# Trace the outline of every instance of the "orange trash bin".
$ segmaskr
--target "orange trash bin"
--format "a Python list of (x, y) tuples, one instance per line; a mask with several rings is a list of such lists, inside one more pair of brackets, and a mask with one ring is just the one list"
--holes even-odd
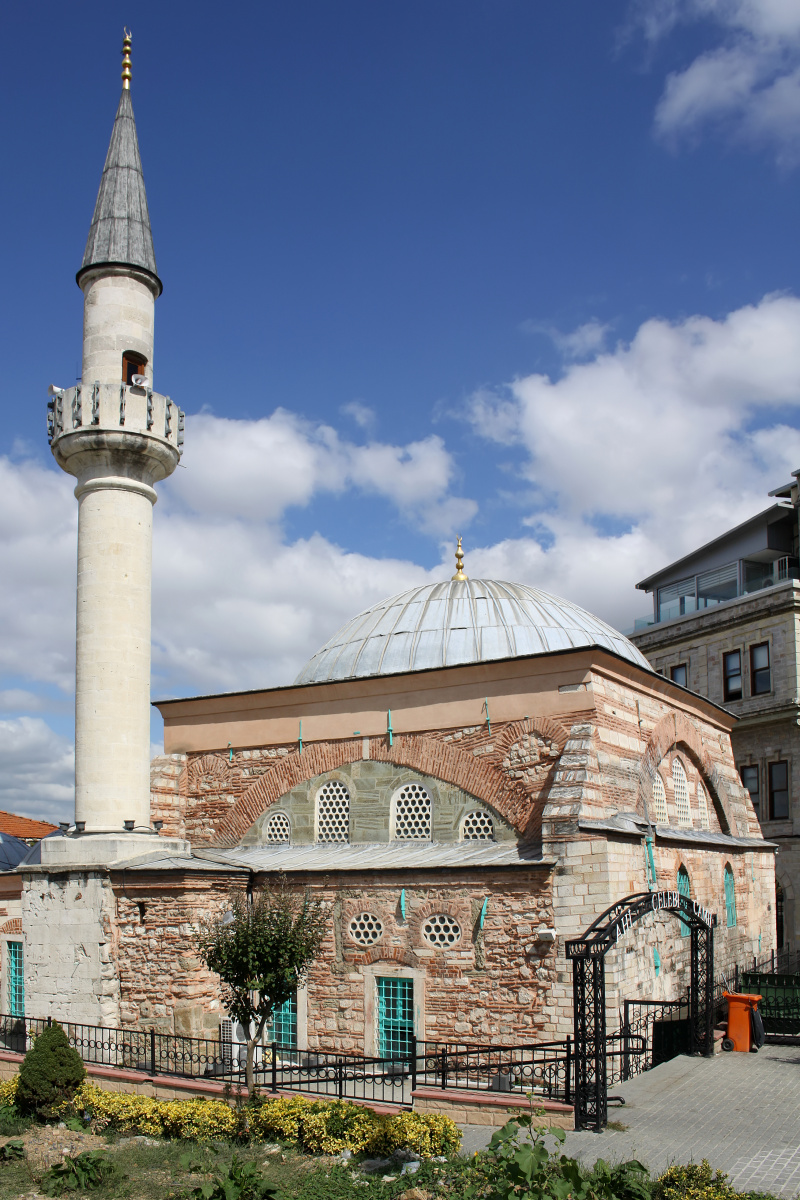
[[(760, 995), (723, 992), (723, 997), (728, 1001), (728, 1016), (727, 1037), (723, 1044), (723, 1049), (747, 1052), (751, 1049), (751, 1012), (762, 998)], [(730, 1041), (732, 1045), (725, 1044)]]

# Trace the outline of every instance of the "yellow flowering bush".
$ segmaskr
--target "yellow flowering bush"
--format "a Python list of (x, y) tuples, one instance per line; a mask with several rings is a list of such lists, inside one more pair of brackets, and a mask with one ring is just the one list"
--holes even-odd
[(730, 1200), (739, 1199), (726, 1174), (718, 1171), (713, 1176), (709, 1161), (705, 1159), (699, 1164), (676, 1165), (669, 1167), (655, 1182), (652, 1190), (653, 1200)]
[[(423, 1156), (454, 1153), (460, 1146), (460, 1131), (450, 1118), (436, 1114), (405, 1112), (392, 1116), (380, 1116), (368, 1107), (341, 1100), (317, 1101), (301, 1095), (269, 1097), (234, 1109), (226, 1100), (194, 1097), (183, 1100), (162, 1100), (131, 1093), (109, 1092), (86, 1079), (65, 1109), (79, 1114), (90, 1113), (93, 1127), (98, 1130), (136, 1131), (150, 1136), (194, 1140), (227, 1140), (245, 1137), (260, 1140), (277, 1140), (291, 1144), (311, 1154), (336, 1154), (347, 1148), (355, 1153), (391, 1154), (397, 1148), (411, 1148)], [(18, 1076), (0, 1083), (0, 1106), (14, 1104)]]

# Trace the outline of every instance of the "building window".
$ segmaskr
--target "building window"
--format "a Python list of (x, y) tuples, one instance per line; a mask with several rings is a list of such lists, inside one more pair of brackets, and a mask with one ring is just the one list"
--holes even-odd
[(737, 650), (723, 654), (723, 663), (724, 701), (741, 700), (742, 694), (741, 652)]
[(399, 1059), (407, 1059), (411, 1052), (414, 1034), (414, 993), (413, 980), (404, 978), (388, 977), (380, 977), (376, 979), (378, 998), (378, 1050), (380, 1058)]
[(769, 820), (783, 820), (789, 817), (788, 763), (784, 762), (770, 763), (768, 768), (769, 780)]
[(146, 375), (147, 360), (142, 355), (132, 351), (124, 351), (122, 358), (122, 378), (124, 383), (130, 387), (133, 383), (133, 375)]
[(781, 885), (776, 879), (776, 894), (775, 901), (776, 923), (776, 945), (778, 949), (782, 948), (784, 944), (784, 893)]
[(25, 1013), (24, 982), (23, 954), (23, 942), (9, 941), (7, 945), (8, 979), (8, 994), (9, 1014), (14, 1017), (24, 1017)]
[(422, 785), (412, 782), (403, 786), (394, 798), (393, 836), (397, 839), (431, 839), (431, 798), (428, 792)]
[(668, 825), (669, 819), (666, 804), (666, 796), (663, 782), (659, 773), (657, 771), (652, 783), (653, 819), (655, 824)]
[(286, 844), (290, 842), (290, 822), (286, 813), (280, 811), (271, 814), (267, 822), (265, 834), (265, 839), (268, 844)]
[(740, 777), (743, 785), (749, 793), (756, 815), (760, 820), (759, 774), (760, 774), (758, 765), (747, 765), (739, 768)]
[(677, 824), (684, 826), (692, 826), (691, 810), (690, 806), (687, 777), (683, 765), (677, 755), (672, 761), (672, 773), (676, 812)]
[(696, 598), (696, 580), (694, 576), (678, 583), (658, 589), (658, 622), (667, 621), (695, 611), (697, 607)]
[(297, 997), (295, 992), (281, 1005), (274, 1010), (266, 1031), (266, 1040), (268, 1044), (273, 1044), (290, 1049), (297, 1049)]
[(426, 941), (435, 946), (442, 948), (447, 948), (461, 939), (461, 930), (459, 924), (447, 914), (436, 914), (427, 919), (423, 924), (422, 933)]
[(475, 810), (465, 816), (462, 827), (462, 834), (463, 840), (494, 840), (494, 827), (492, 817), (486, 812), (482, 810)]
[(688, 687), (688, 677), (687, 664), (683, 663), (672, 667), (670, 670), (670, 674), (672, 681), (684, 687)]
[(751, 680), (751, 696), (759, 695), (771, 692), (771, 678), (769, 644), (763, 643), (750, 648)]
[(700, 827), (704, 829), (709, 829), (710, 825), (707, 793), (702, 780), (698, 780), (696, 791)]
[(734, 562), (722, 567), (697, 576), (697, 609), (702, 609), (714, 606), (736, 597), (738, 593), (738, 562)]
[(724, 881), (727, 926), (732, 927), (736, 926), (736, 909), (734, 879), (733, 873), (730, 864), (725, 864)]
[(369, 946), (379, 941), (383, 933), (383, 927), (381, 922), (373, 913), (363, 912), (352, 918), (349, 924), (349, 934), (352, 940), (362, 946)]
[(337, 780), (330, 780), (322, 787), (317, 797), (316, 828), (316, 841), (321, 842), (349, 842), (349, 832), (350, 798), (347, 788)]
[[(688, 872), (682, 863), (677, 876), (678, 891), (680, 895), (690, 899), (690, 880)], [(690, 933), (690, 925), (681, 918), (681, 937), (688, 937)]]

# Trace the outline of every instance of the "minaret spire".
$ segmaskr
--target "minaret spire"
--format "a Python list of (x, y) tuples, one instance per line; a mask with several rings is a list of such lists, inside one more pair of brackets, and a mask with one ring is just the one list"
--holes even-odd
[(86, 272), (102, 265), (120, 265), (139, 268), (150, 276), (157, 296), (162, 292), (162, 283), (158, 277), (146, 193), (130, 90), (131, 70), (131, 35), (125, 30), (123, 50), (122, 89), (82, 263), (76, 279), (81, 287)]
[(451, 581), (465, 581), (469, 578), (464, 572), (464, 558), (462, 548), (462, 536), (457, 536), (457, 545), (455, 553), (457, 572), (451, 577)]

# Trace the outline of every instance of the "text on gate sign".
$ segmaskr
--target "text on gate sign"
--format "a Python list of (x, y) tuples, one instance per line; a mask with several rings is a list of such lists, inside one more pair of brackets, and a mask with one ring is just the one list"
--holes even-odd
[[(697, 901), (681, 895), (679, 891), (660, 891), (653, 893), (650, 899), (650, 907), (653, 912), (665, 910), (689, 911), (708, 927), (712, 926), (715, 922), (714, 915)], [(634, 920), (634, 914), (630, 911), (625, 911), (618, 919), (615, 930), (614, 941), (619, 941), (630, 929)], [(640, 911), (635, 917), (643, 915)]]

